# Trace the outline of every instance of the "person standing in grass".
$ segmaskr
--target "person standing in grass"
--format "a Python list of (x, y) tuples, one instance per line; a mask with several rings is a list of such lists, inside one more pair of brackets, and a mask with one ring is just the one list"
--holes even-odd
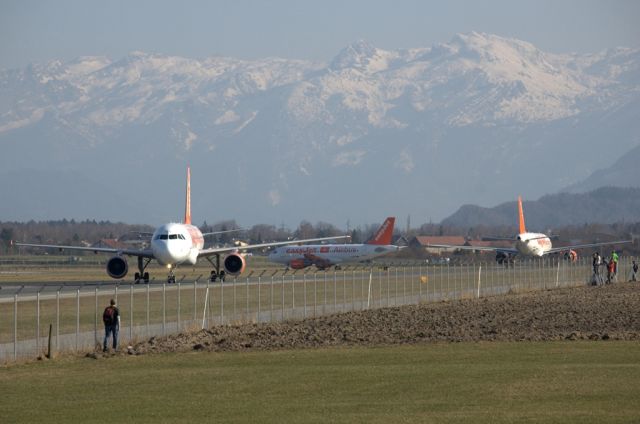
[(632, 282), (637, 282), (637, 276), (639, 267), (635, 260), (633, 260), (632, 263), (631, 275), (629, 281)]
[(600, 274), (600, 267), (602, 264), (602, 259), (600, 255), (596, 252), (593, 255), (593, 261), (592, 261), (595, 284), (599, 286), (603, 284), (602, 278)]
[(612, 250), (611, 257), (611, 259), (614, 263), (613, 268), (613, 272), (615, 278), (617, 275), (618, 265), (619, 257), (615, 250)]
[(114, 350), (117, 350), (118, 340), (118, 335), (120, 320), (120, 315), (114, 299), (110, 299), (110, 305), (106, 307), (103, 313), (103, 321), (105, 328), (105, 334), (103, 344), (103, 352), (107, 352), (108, 349), (107, 346), (108, 339), (111, 333), (112, 339), (112, 345)]

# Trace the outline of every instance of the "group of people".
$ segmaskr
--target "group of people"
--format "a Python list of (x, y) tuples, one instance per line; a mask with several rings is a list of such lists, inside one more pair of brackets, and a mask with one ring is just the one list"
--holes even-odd
[[(599, 253), (594, 253), (592, 263), (593, 267), (594, 281), (595, 285), (610, 284), (617, 280), (618, 266), (619, 257), (614, 249), (609, 257), (605, 258), (601, 257)], [(629, 281), (637, 281), (638, 265), (633, 259), (631, 273)], [(607, 273), (606, 276), (606, 280), (604, 280), (600, 272), (602, 265), (606, 268)]]

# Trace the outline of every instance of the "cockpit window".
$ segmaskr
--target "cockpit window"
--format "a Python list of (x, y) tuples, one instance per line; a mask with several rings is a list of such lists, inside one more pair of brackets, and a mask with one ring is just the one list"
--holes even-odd
[(155, 238), (155, 240), (166, 240), (168, 239), (168, 235), (166, 234), (158, 234)]
[(176, 239), (178, 238), (177, 234), (170, 234), (169, 237), (169, 239)]

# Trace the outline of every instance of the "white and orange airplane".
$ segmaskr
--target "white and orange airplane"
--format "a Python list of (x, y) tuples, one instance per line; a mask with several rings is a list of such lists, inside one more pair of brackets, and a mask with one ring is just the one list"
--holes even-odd
[(526, 229), (521, 196), (518, 196), (518, 203), (519, 225), (519, 233), (512, 239), (515, 243), (514, 248), (503, 248), (483, 246), (446, 245), (438, 244), (429, 245), (426, 247), (443, 248), (455, 248), (463, 250), (488, 251), (492, 251), (496, 252), (496, 260), (501, 263), (519, 255), (531, 257), (541, 257), (548, 254), (559, 253), (563, 252), (573, 257), (575, 254), (574, 249), (586, 248), (627, 243), (631, 243), (631, 240), (594, 243), (556, 247), (552, 247), (552, 243), (550, 237), (545, 234), (528, 232)]
[[(128, 265), (126, 257), (137, 257), (137, 271), (134, 278), (136, 283), (142, 281), (149, 283), (149, 274), (145, 271), (150, 262), (155, 260), (169, 270), (168, 283), (175, 283), (174, 269), (182, 264), (196, 265), (198, 258), (205, 257), (215, 269), (211, 273), (212, 280), (219, 276), (223, 280), (225, 275), (235, 276), (242, 273), (246, 265), (244, 251), (298, 243), (304, 243), (347, 238), (350, 236), (325, 237), (291, 241), (264, 243), (251, 245), (245, 244), (241, 246), (204, 248), (204, 236), (212, 233), (203, 234), (191, 221), (190, 169), (188, 166), (184, 223), (170, 223), (162, 225), (156, 229), (152, 235), (149, 248), (143, 249), (121, 249), (55, 245), (24, 243), (12, 243), (17, 246), (52, 248), (63, 250), (75, 250), (114, 254), (107, 262), (106, 271), (109, 276), (115, 279), (122, 279), (128, 274)], [(225, 256), (221, 267), (220, 260), (223, 253)], [(212, 257), (216, 259), (214, 264)]]
[(337, 266), (347, 263), (366, 262), (385, 254), (399, 250), (400, 246), (390, 245), (395, 221), (395, 217), (388, 217), (370, 240), (363, 244), (329, 244), (296, 246), (290, 245), (274, 249), (268, 256), (269, 261), (283, 264), (292, 269), (302, 269), (314, 265), (319, 269), (323, 270), (333, 266)]

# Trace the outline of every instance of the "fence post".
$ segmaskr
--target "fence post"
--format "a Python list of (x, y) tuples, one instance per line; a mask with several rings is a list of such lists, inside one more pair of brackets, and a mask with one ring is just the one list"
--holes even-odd
[(197, 320), (197, 280), (194, 280), (194, 290), (193, 288), (194, 294), (194, 301), (193, 305), (194, 315), (194, 325), (196, 324)]
[(36, 350), (37, 356), (41, 355), (40, 354), (40, 291), (37, 292), (36, 301), (36, 322)]
[(291, 276), (292, 300), (292, 314), (291, 318), (295, 318), (295, 271), (293, 272)]
[(131, 283), (130, 288), (130, 319), (129, 340), (129, 344), (132, 344), (133, 335), (132, 331), (133, 331), (134, 320), (133, 316), (134, 316), (133, 295), (133, 286)]
[(422, 300), (422, 266), (420, 263), (418, 273), (418, 285), (419, 291), (418, 302), (419, 304)]
[(388, 266), (386, 266), (386, 271), (387, 276), (386, 281), (387, 279), (387, 301), (386, 306), (389, 307), (390, 305), (390, 271)]
[(179, 333), (181, 330), (181, 282), (178, 282), (177, 289), (177, 332)]
[(395, 294), (394, 299), (395, 297), (394, 306), (396, 306), (398, 305), (398, 267), (396, 266), (394, 267), (395, 273)]
[(307, 316), (307, 302), (306, 273), (307, 272), (303, 271), (303, 297), (304, 301), (303, 314), (303, 318), (306, 318)]
[(17, 316), (18, 310), (18, 293), (14, 294), (14, 344), (13, 348), (14, 352), (14, 361), (17, 360), (17, 322), (18, 314)]
[(285, 289), (285, 276), (283, 273), (281, 280), (282, 281), (281, 286), (281, 298), (282, 302), (281, 313), (281, 321), (284, 321), (284, 317), (285, 299), (285, 293), (284, 295)]
[(273, 322), (273, 293), (274, 279), (274, 275), (271, 276), (270, 293), (270, 322)]
[(326, 315), (327, 294), (327, 274), (326, 270), (323, 271), (324, 277), (324, 297), (323, 308), (322, 312), (323, 316)]
[(403, 266), (403, 305), (405, 305), (407, 304), (406, 299), (406, 266)]
[(249, 306), (249, 278), (247, 275), (246, 280), (246, 314), (244, 322), (249, 322), (249, 313), (250, 315)]
[(355, 309), (355, 270), (356, 269), (352, 270), (352, 306), (351, 311), (354, 311)]
[(337, 305), (337, 273), (335, 269), (334, 270), (333, 280), (334, 282), (334, 304), (333, 313), (336, 313)]
[(57, 290), (56, 299), (56, 352), (60, 351), (59, 350), (59, 337), (60, 317), (60, 307), (59, 303), (60, 297), (60, 289)]
[(317, 309), (317, 269), (314, 273), (314, 301), (313, 316), (316, 317)]
[(367, 309), (369, 309), (370, 305), (371, 294), (372, 276), (373, 271), (371, 267), (370, 269), (369, 278), (368, 290), (367, 301)]
[(346, 311), (346, 270), (344, 270), (342, 271), (343, 283), (343, 303), (341, 309), (342, 312)]
[(79, 349), (79, 338), (80, 316), (80, 289), (77, 289), (76, 298), (77, 307), (76, 308), (76, 351), (80, 350)]
[(162, 316), (162, 333), (163, 337), (165, 335), (166, 315), (166, 282), (163, 282), (163, 289), (162, 293), (163, 297)]
[(150, 303), (149, 288), (149, 284), (146, 284), (146, 333), (148, 338), (150, 336), (149, 331), (150, 311)]
[(449, 271), (450, 269), (448, 261), (447, 264), (447, 297), (446, 295), (447, 300), (449, 300), (449, 296), (451, 291), (449, 288)]
[(260, 320), (261, 310), (261, 275), (259, 275), (258, 278), (257, 297), (258, 302), (257, 309), (258, 313), (257, 314), (257, 320), (256, 320), (258, 323), (262, 321)]
[(478, 270), (478, 283), (477, 294), (477, 298), (480, 298), (481, 277), (482, 266), (480, 263)]
[(98, 343), (98, 329), (97, 331), (98, 325), (98, 312), (99, 308), (98, 301), (98, 287), (96, 287), (95, 290), (95, 304), (94, 325), (94, 345)]

